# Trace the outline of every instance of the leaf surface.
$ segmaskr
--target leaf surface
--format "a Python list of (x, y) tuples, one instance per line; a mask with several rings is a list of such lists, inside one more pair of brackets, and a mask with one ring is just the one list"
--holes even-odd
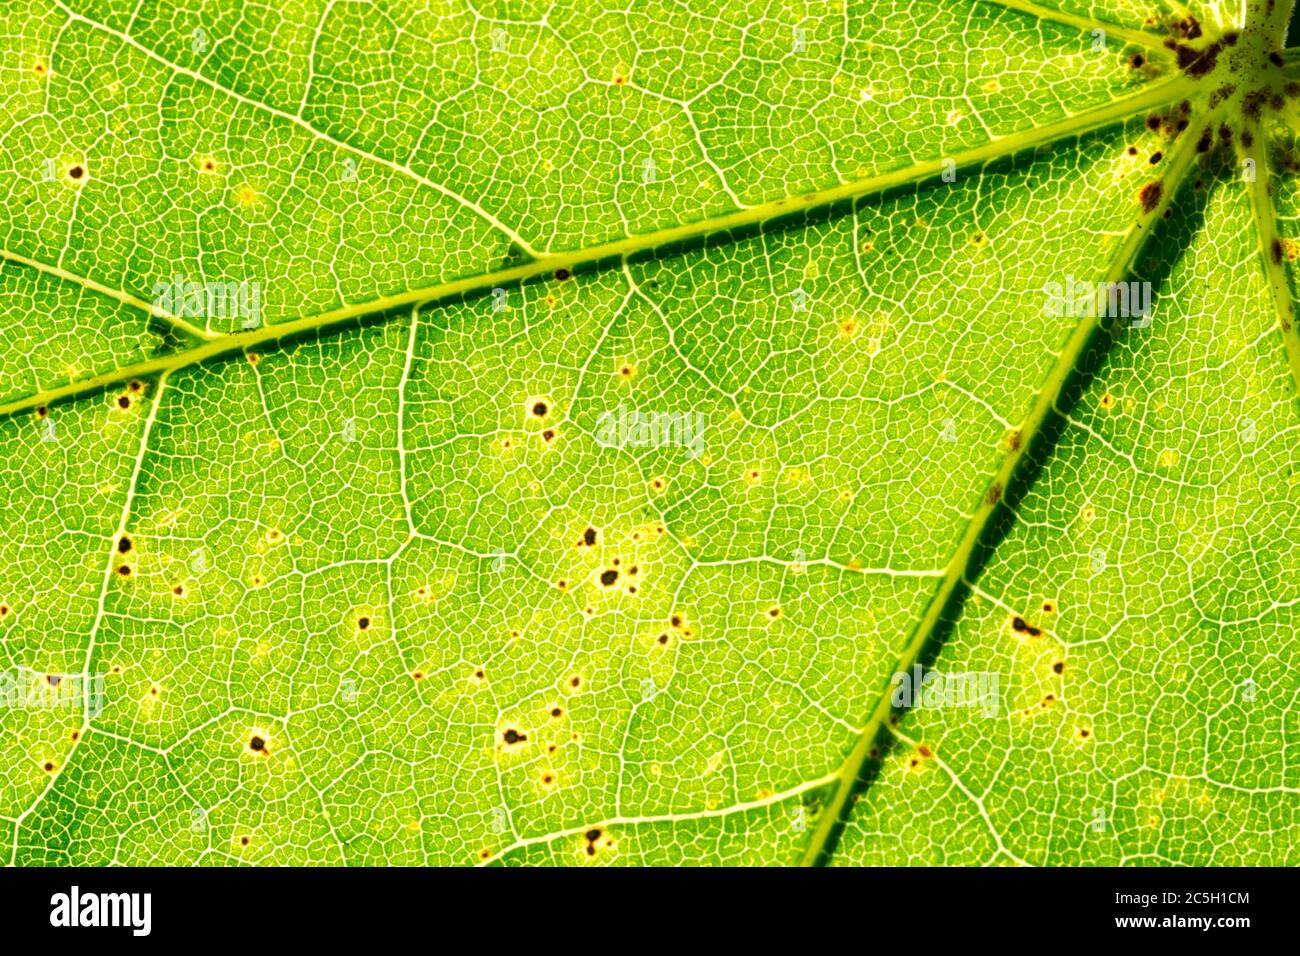
[[(1210, 96), (1228, 70), (1281, 90), (1293, 68), (1245, 58), (1284, 24), (1250, 5), (1239, 50), (1202, 76), (1162, 43), (1188, 33), (1186, 15), (1128, 5), (938, 2), (687, 9), (681, 5), (306, 3), (268, 5), (28, 1), (1, 12), (0, 161), (11, 188), (0, 218), (0, 403), (9, 573), (0, 584), (0, 667), (28, 705), (0, 710), (0, 833), (12, 863), (550, 864), (1294, 862), (1297, 830), (1294, 707), (1296, 345), (1289, 273), (1295, 218), (1292, 99), (1257, 110)], [(1152, 322), (1121, 328), (1044, 306), (1044, 289), (1074, 281), (1153, 284)], [(997, 709), (892, 707), (893, 676), (918, 666), (997, 682)], [(256, 311), (187, 307), (192, 283), (255, 289)], [(1198, 7), (1197, 55), (1229, 27)]]

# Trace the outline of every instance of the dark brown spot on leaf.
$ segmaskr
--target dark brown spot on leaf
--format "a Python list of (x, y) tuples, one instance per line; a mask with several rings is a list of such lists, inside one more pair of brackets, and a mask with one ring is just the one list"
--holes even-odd
[(1143, 187), (1139, 194), (1139, 200), (1142, 206), (1144, 212), (1149, 213), (1154, 210), (1159, 203), (1163, 192), (1163, 186), (1161, 182), (1157, 180), (1150, 183)]
[(1012, 626), (1015, 631), (1025, 634), (1031, 637), (1035, 637), (1039, 636), (1043, 633), (1041, 629), (1028, 623), (1023, 617), (1017, 616), (1013, 618)]

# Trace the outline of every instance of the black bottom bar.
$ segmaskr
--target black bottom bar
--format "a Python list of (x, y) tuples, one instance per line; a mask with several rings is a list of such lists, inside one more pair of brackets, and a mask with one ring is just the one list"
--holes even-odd
[[(775, 931), (794, 929), (809, 944), (848, 931), (870, 948), (887, 939), (1046, 943), (1133, 940), (1185, 942), (1192, 936), (1217, 943), (1243, 942), (1259, 930), (1276, 934), (1290, 928), (1295, 871), (1280, 869), (1207, 869), (945, 870), (891, 869), (829, 870), (581, 870), (103, 869), (55, 870), (9, 869), (0, 874), (0, 919), (11, 946), (28, 936), (116, 939), (128, 943), (147, 938), (170, 942), (324, 944), (332, 951), (349, 942), (404, 946), (403, 939), (424, 934), (434, 948), (455, 945), (452, 939), (475, 938), (495, 947), (515, 938), (543, 954), (568, 949), (698, 943), (715, 935), (733, 946), (747, 939), (769, 951), (779, 948)], [(76, 923), (115, 921), (124, 925), (87, 927)], [(97, 894), (150, 894), (136, 898)]]

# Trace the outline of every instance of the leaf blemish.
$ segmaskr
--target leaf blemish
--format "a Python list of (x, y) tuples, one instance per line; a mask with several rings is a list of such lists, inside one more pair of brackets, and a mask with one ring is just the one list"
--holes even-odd
[(1012, 621), (1012, 627), (1016, 632), (1024, 634), (1030, 637), (1039, 637), (1044, 632), (1039, 628), (1029, 624), (1023, 617), (1015, 616)]
[(588, 857), (595, 857), (600, 849), (612, 849), (614, 845), (612, 840), (604, 834), (600, 828), (590, 828), (584, 834), (585, 846), (584, 851)]
[(1144, 212), (1149, 213), (1156, 208), (1160, 201), (1163, 191), (1163, 185), (1161, 181), (1157, 180), (1149, 183), (1144, 186), (1139, 193), (1139, 201)]

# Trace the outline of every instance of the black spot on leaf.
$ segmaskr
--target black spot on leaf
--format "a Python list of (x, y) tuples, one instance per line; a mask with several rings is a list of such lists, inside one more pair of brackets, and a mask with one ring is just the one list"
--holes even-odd
[(1017, 616), (1013, 618), (1012, 625), (1013, 629), (1019, 633), (1025, 634), (1031, 637), (1035, 637), (1039, 636), (1043, 633), (1041, 629), (1028, 623), (1023, 617)]

